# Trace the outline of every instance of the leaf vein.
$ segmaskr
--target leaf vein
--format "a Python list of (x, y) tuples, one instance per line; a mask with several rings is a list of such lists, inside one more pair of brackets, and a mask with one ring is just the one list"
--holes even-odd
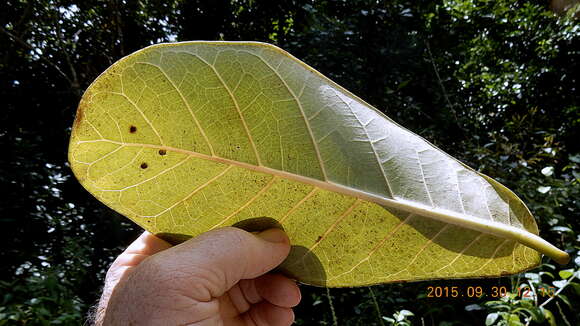
[(447, 264), (443, 266), (437, 270), (432, 273), (437, 273), (450, 266), (454, 263), (475, 243), (483, 236), (483, 233), (481, 233), (476, 237), (474, 237), (470, 243), (463, 248), (456, 256), (456, 257)]
[(435, 205), (427, 185), (427, 181), (425, 176), (423, 167), (421, 166), (423, 165), (420, 158), (420, 153), (415, 148), (416, 156), (417, 154), (417, 159), (419, 166), (423, 183), (424, 186), (429, 200), (431, 204), (431, 206), (435, 207)]
[(381, 248), (386, 242), (389, 239), (398, 231), (400, 227), (408, 223), (408, 222), (415, 214), (409, 214), (405, 219), (401, 221), (374, 246), (366, 256), (362, 259), (356, 264), (348, 270), (333, 277), (329, 279), (329, 281), (350, 273), (363, 263), (369, 260), (371, 256)]
[(215, 162), (236, 166), (261, 173), (273, 174), (286, 179), (317, 187), (324, 190), (358, 198), (389, 208), (401, 210), (423, 217), (459, 226), (465, 228), (517, 241), (529, 247), (537, 250), (559, 261), (564, 261), (567, 256), (559, 249), (537, 235), (521, 228), (471, 215), (463, 214), (443, 208), (429, 206), (422, 203), (399, 197), (391, 198), (374, 194), (329, 181), (325, 181), (267, 167), (229, 159), (172, 147), (151, 144), (129, 143), (122, 143), (108, 139), (98, 140), (76, 141), (76, 144), (106, 142), (131, 146), (168, 150)]
[(390, 278), (404, 271), (408, 270), (409, 267), (416, 261), (420, 254), (424, 252), (428, 246), (432, 244), (434, 240), (450, 226), (449, 224), (448, 224), (443, 227), (431, 238), (424, 244), (411, 260), (407, 265), (408, 266), (404, 268), (397, 272), (385, 276), (382, 278)]
[(202, 136), (208, 145), (211, 155), (214, 156), (215, 154), (213, 147), (209, 139), (192, 109), (189, 103), (185, 98), (184, 94), (181, 91), (175, 84), (165, 71), (159, 66), (151, 63), (143, 62), (137, 62), (137, 63), (149, 65), (154, 67), (158, 69), (162, 73), (165, 78), (172, 86), (178, 94), (186, 107), (192, 118), (195, 124), (199, 130)]
[(154, 126), (144, 113), (127, 95), (123, 93), (113, 92), (109, 92), (109, 93), (118, 95), (123, 97), (139, 112), (142, 117), (157, 136), (161, 145), (165, 145), (162, 138)]
[[(182, 52), (195, 57), (207, 65), (214, 73), (228, 94), (232, 101), (240, 118), (242, 124), (257, 160), (258, 165), (262, 166), (261, 158), (258, 151), (254, 140), (250, 132), (249, 128), (240, 108), (238, 103), (234, 95), (225, 82), (222, 77), (213, 64), (211, 64), (204, 59), (197, 55), (192, 54), (187, 52)], [(216, 58), (217, 61), (217, 55)]]
[(287, 212), (284, 216), (280, 218), (279, 223), (283, 223), (290, 215), (294, 213), (294, 211), (298, 209), (299, 207), (300, 206), (317, 192), (318, 188), (317, 187), (313, 187), (313, 189), (304, 197)]
[(231, 218), (239, 213), (246, 208), (251, 204), (254, 202), (272, 186), (277, 179), (277, 177), (273, 176), (267, 184), (261, 189), (249, 200), (229, 215), (223, 218), (222, 220), (212, 227), (209, 229), (211, 230), (216, 228), (228, 221)]
[(382, 165), (374, 144), (371, 140), (367, 129), (367, 125), (363, 124), (362, 122), (352, 108), (351, 105), (342, 99), (339, 94), (336, 94), (339, 99), (345, 104), (356, 119), (361, 127), (364, 131), (367, 138), (367, 141), (370, 145), (377, 164), (379, 168), (385, 182), (388, 197), (393, 197), (393, 191), (383, 165)]
[(306, 116), (301, 102), (293, 91), (282, 77), (277, 70), (273, 67), (265, 60), (262, 57), (250, 52), (245, 52), (257, 58), (263, 62), (279, 79), (286, 88), (293, 98), (299, 108), (300, 113), (304, 120), (306, 127), (311, 139), (317, 158), (319, 162), (320, 168), (324, 178), (324, 180), (328, 180), (326, 169), (324, 163), (322, 159), (321, 153), (317, 143), (314, 137), (313, 132), (308, 119)]
[(359, 205), (362, 203), (361, 199), (357, 198), (353, 203), (353, 204), (348, 207), (337, 219), (333, 224), (329, 226), (325, 232), (320, 236), (319, 240), (314, 243), (308, 250), (308, 252), (312, 252), (321, 242), (325, 240), (328, 235), (331, 232)]
[(157, 217), (161, 215), (175, 207), (179, 204), (184, 202), (190, 198), (198, 192), (208, 186), (215, 181), (225, 174), (232, 168), (235, 166), (231, 165), (230, 165), (218, 174), (210, 179), (206, 182), (195, 189), (192, 192), (182, 199), (178, 201), (169, 207), (157, 214), (152, 216), (142, 216), (145, 217)]

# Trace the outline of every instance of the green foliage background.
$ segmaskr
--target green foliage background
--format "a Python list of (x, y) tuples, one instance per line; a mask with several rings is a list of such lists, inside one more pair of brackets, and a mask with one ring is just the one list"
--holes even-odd
[[(90, 306), (96, 303), (106, 269), (117, 254), (137, 236), (139, 230), (127, 220), (104, 207), (85, 192), (71, 174), (66, 161), (67, 144), (76, 106), (83, 91), (97, 75), (120, 57), (153, 43), (180, 40), (257, 40), (277, 44), (385, 112), (389, 116), (471, 166), (495, 178), (516, 192), (528, 205), (537, 218), (542, 236), (570, 253), (573, 259), (568, 266), (557, 266), (547, 259), (540, 268), (518, 276), (497, 279), (426, 282), (348, 289), (325, 289), (302, 287), (304, 300), (296, 310), (297, 325), (467, 325), (576, 325), (580, 323), (579, 247), (580, 243), (580, 114), (578, 84), (580, 37), (578, 6), (559, 16), (551, 11), (547, 2), (498, 0), (382, 1), (358, 0), (343, 1), (201, 0), (90, 0), (79, 2), (64, 0), (9, 0), (0, 4), (0, 156), (0, 184), (5, 193), (0, 198), (0, 325), (81, 325)], [(505, 286), (511, 294), (503, 298), (428, 298), (427, 286), (459, 287), (480, 286), (489, 294), (492, 286)], [(558, 291), (552, 300), (542, 289)]]

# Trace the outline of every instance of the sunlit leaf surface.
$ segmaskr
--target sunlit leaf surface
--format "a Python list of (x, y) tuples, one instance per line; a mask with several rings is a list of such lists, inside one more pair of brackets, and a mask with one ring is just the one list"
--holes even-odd
[(69, 159), (74, 172), (85, 188), (101, 201), (146, 229), (170, 241), (178, 242), (217, 227), (235, 225), (252, 231), (272, 226), (283, 227), (291, 238), (293, 250), (281, 269), (304, 283), (329, 286), (351, 286), (413, 280), (494, 276), (516, 273), (537, 266), (542, 252), (563, 263), (568, 256), (540, 238), (535, 221), (521, 200), (504, 186), (464, 165), (413, 133), (400, 126), (357, 97), (279, 48), (264, 43), (208, 42), (188, 42), (151, 46), (122, 59), (105, 71), (86, 91), (79, 106), (71, 137)]

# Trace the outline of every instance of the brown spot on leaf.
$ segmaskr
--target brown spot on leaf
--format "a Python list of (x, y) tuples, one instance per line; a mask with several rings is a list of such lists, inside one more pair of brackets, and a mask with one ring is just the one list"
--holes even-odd
[(159, 150), (159, 155), (163, 155), (162, 156), (167, 154), (166, 150), (162, 149)]
[(148, 164), (144, 162), (140, 165), (141, 169), (146, 169), (148, 166)]
[(317, 240), (316, 238), (316, 243), (320, 242), (322, 240), (322, 236), (318, 236)]
[(137, 130), (136, 126), (131, 125), (129, 129), (130, 134), (131, 133), (135, 133)]

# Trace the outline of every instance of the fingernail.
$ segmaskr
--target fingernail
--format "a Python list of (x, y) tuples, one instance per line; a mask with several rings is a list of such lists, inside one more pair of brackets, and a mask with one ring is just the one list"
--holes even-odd
[(281, 230), (279, 229), (273, 228), (261, 232), (257, 234), (257, 236), (269, 242), (276, 243), (281, 243), (286, 241), (286, 237), (285, 233)]

